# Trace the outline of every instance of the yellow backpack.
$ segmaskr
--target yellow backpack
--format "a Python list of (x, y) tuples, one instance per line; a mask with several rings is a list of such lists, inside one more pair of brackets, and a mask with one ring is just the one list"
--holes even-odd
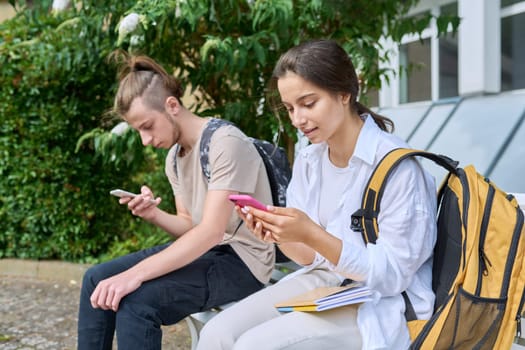
[(514, 338), (521, 330), (520, 324), (525, 298), (525, 239), (524, 216), (515, 198), (499, 189), (488, 179), (479, 174), (472, 165), (463, 168), (457, 167), (457, 163), (447, 157), (428, 152), (408, 149), (395, 149), (384, 157), (373, 173), (364, 192), (361, 209), (352, 215), (352, 229), (361, 232), (366, 243), (375, 243), (378, 231), (377, 218), (380, 208), (381, 197), (390, 172), (402, 160), (411, 156), (420, 156), (430, 159), (447, 169), (449, 173), (438, 193), (438, 235), (434, 250), (432, 286), (436, 296), (434, 313), (430, 320), (417, 320), (408, 297), (404, 292), (407, 320), (412, 342), (411, 349), (510, 349)]

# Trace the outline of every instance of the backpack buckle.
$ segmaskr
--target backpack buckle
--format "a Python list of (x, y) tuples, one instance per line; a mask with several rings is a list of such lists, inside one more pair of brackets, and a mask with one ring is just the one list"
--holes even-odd
[(351, 215), (351, 219), (350, 228), (355, 232), (362, 232), (364, 231), (363, 224), (363, 216), (364, 212), (363, 209), (359, 209)]

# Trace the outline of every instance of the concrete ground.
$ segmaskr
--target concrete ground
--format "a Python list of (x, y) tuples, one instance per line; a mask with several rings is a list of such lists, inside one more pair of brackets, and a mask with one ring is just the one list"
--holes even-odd
[[(8, 259), (0, 259), (0, 350), (69, 350), (76, 349), (78, 300), (79, 296), (81, 277), (87, 266), (60, 262), (46, 261), (39, 262), (35, 261)], [(191, 349), (191, 342), (188, 328), (184, 320), (174, 326), (164, 327), (163, 349), (170, 350), (184, 350)]]

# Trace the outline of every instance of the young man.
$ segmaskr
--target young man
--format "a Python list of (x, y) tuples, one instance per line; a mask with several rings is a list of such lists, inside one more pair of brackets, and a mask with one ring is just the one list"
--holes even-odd
[(142, 186), (140, 194), (136, 197), (120, 198), (119, 203), (127, 205), (132, 213), (160, 227), (178, 239), (172, 243), (143, 250), (90, 268), (84, 276), (80, 299), (78, 330), (78, 349), (110, 349), (115, 330), (119, 349), (161, 349), (162, 332), (160, 326), (177, 323), (189, 314), (242, 298), (260, 289), (269, 281), (275, 258), (274, 246), (254, 237), (234, 211), (234, 204), (227, 199), (230, 194), (247, 193), (265, 203), (271, 203), (272, 198), (268, 179), (263, 162), (251, 141), (238, 129), (233, 126), (220, 127), (212, 136), (209, 149), (210, 180), (203, 176), (200, 162), (199, 145), (202, 132), (209, 121), (190, 112), (181, 104), (182, 89), (178, 81), (150, 58), (143, 56), (127, 57), (127, 66), (122, 69), (119, 86), (114, 105), (115, 112), (140, 134), (143, 144), (170, 150), (167, 156), (165, 171), (174, 191), (177, 214), (173, 215), (158, 208), (160, 201), (147, 186)]

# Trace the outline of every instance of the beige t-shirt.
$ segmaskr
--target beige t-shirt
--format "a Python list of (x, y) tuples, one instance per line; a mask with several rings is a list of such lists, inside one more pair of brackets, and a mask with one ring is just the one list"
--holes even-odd
[[(210, 178), (209, 183), (203, 174), (200, 162), (200, 137), (189, 152), (182, 157), (177, 154), (177, 174), (175, 174), (174, 157), (177, 147), (173, 146), (168, 153), (165, 164), (165, 171), (173, 190), (175, 196), (179, 195), (186, 209), (191, 213), (193, 224), (197, 225), (202, 219), (204, 204), (208, 190), (229, 190), (251, 195), (263, 203), (271, 204), (272, 200), (269, 182), (263, 161), (251, 141), (237, 128), (233, 126), (222, 126), (215, 131), (210, 140), (209, 159)], [(271, 275), (275, 259), (275, 252), (273, 244), (266, 243), (253, 236), (243, 223), (234, 235), (241, 220), (237, 214), (233, 212), (221, 244), (229, 244), (249, 268), (256, 278), (263, 283), (267, 283)]]

